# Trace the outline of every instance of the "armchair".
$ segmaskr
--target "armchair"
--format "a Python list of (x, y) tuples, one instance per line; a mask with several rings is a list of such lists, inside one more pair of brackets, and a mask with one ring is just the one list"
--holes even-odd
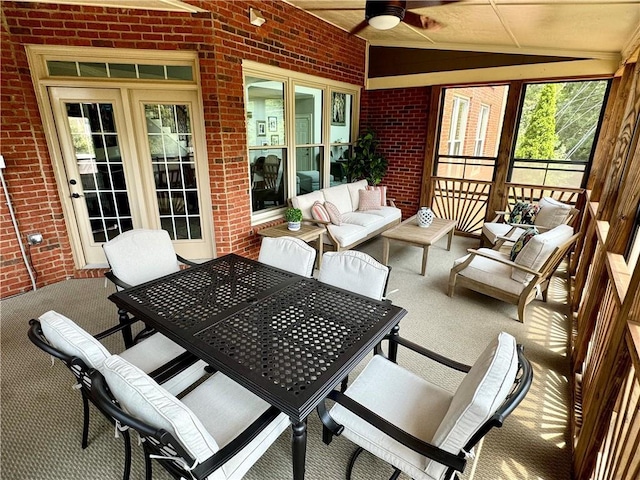
[[(567, 204), (561, 202), (550, 197), (542, 197), (537, 205), (531, 205), (537, 210), (532, 224), (528, 224), (521, 221), (517, 221), (520, 216), (519, 214), (516, 219), (512, 218), (512, 212), (504, 211), (497, 211), (496, 216), (492, 221), (484, 223), (482, 229), (482, 244), (501, 245), (505, 240), (510, 241), (515, 241), (523, 232), (526, 229), (533, 225), (537, 228), (539, 232), (545, 232), (559, 225), (563, 224), (567, 225), (572, 223), (579, 213), (579, 210)], [(519, 202), (516, 206), (529, 205)]]
[(221, 373), (216, 373), (179, 400), (164, 389), (139, 369), (114, 354), (104, 362), (103, 374), (95, 369), (91, 373), (91, 388), (99, 407), (114, 418), (122, 425), (135, 429), (143, 440), (146, 475), (147, 480), (152, 480), (152, 459), (156, 459), (174, 478), (205, 479), (240, 479), (290, 424), (288, 417)]
[(501, 427), (506, 418), (519, 404), (527, 394), (533, 378), (531, 366), (512, 336), (502, 331), (487, 347), (472, 367), (456, 362), (400, 337), (393, 338), (399, 345), (452, 369), (466, 374), (455, 392), (451, 393), (431, 381), (406, 370), (380, 354), (374, 355), (361, 374), (345, 392), (332, 391), (329, 398), (337, 403), (328, 411), (326, 400), (317, 407), (323, 426), (323, 441), (329, 445), (334, 435), (343, 435), (358, 446), (347, 468), (347, 479), (350, 480), (353, 466), (359, 454), (365, 449), (393, 465), (396, 469), (391, 479), (396, 479), (401, 471), (417, 480), (447, 480), (465, 469), (467, 455), (478, 441), (494, 427)]
[[(107, 260), (110, 266), (110, 270), (104, 274), (120, 290), (143, 283), (180, 270), (180, 264), (191, 266), (196, 264), (176, 254), (169, 234), (164, 230), (134, 229), (123, 233), (102, 245)], [(130, 327), (121, 329), (126, 347), (131, 347), (134, 343)], [(120, 326), (133, 323), (125, 310), (118, 309)], [(143, 329), (142, 336), (148, 335), (151, 331)]]
[(562, 260), (577, 240), (580, 234), (573, 234), (573, 229), (567, 225), (559, 225), (553, 229), (532, 237), (517, 255), (514, 261), (510, 260), (510, 254), (496, 249), (481, 248), (477, 249), (469, 249), (467, 255), (456, 260), (450, 272), (448, 294), (452, 298), (456, 286), (462, 286), (478, 292), (518, 306), (518, 320), (524, 322), (525, 306), (533, 300), (540, 288), (545, 301), (550, 278)]
[[(32, 343), (53, 357), (61, 360), (74, 376), (82, 396), (83, 410), (83, 429), (81, 446), (84, 450), (88, 446), (89, 400), (113, 423), (113, 419), (103, 410), (99, 408), (91, 391), (91, 380), (88, 373), (90, 369), (102, 369), (105, 360), (112, 355), (101, 343), (70, 319), (54, 311), (50, 311), (31, 321), (28, 336)], [(184, 390), (203, 376), (206, 364), (160, 335), (154, 335), (119, 354), (152, 376), (168, 390), (176, 394)], [(122, 432), (125, 445), (125, 461), (123, 479), (128, 480), (130, 473), (131, 458), (130, 439), (127, 431)]]

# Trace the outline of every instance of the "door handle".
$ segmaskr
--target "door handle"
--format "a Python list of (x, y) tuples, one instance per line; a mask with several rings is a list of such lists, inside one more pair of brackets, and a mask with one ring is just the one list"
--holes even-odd
[(74, 192), (74, 193), (71, 194), (71, 197), (74, 198), (79, 198), (84, 195), (82, 195)]

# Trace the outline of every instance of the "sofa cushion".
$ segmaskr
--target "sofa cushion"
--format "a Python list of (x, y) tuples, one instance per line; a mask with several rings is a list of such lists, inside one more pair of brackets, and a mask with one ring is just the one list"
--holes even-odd
[(324, 222), (331, 222), (330, 216), (327, 210), (322, 202), (316, 201), (313, 205), (311, 209), (311, 213), (313, 218)]
[(359, 202), (358, 211), (377, 210), (381, 208), (381, 192), (378, 190), (359, 190)]
[(386, 206), (387, 204), (387, 187), (385, 186), (373, 186), (367, 185), (366, 189), (369, 190), (375, 190), (380, 191), (381, 199), (381, 206)]
[(307, 218), (308, 219), (312, 218), (311, 208), (316, 201), (323, 203), (325, 202), (325, 198), (322, 190), (316, 191), (303, 195), (292, 197), (291, 200), (292, 206), (301, 210), (303, 214), (303, 218)]
[(368, 185), (367, 180), (362, 180), (355, 182), (346, 184), (350, 195), (352, 206), (351, 211), (357, 211), (359, 206), (359, 190), (366, 189), (367, 185)]
[(354, 211), (352, 204), (350, 195), (349, 190), (346, 184), (323, 189), (322, 191), (324, 194), (325, 202), (330, 202), (335, 205), (338, 209), (340, 213)]
[(386, 223), (383, 217), (372, 214), (374, 211), (369, 211), (363, 212), (359, 211), (357, 212), (351, 212), (343, 214), (342, 217), (343, 224), (349, 224), (356, 225), (367, 228), (367, 231), (372, 231), (383, 226)]
[(337, 206), (332, 203), (333, 202), (326, 201), (324, 205), (327, 212), (329, 216), (331, 223), (338, 226), (343, 224), (342, 215), (340, 211)]
[(561, 202), (550, 197), (543, 197), (539, 202), (540, 210), (536, 216), (535, 220), (535, 224), (549, 228), (553, 228), (564, 223), (571, 211), (572, 206)]
[[(503, 237), (507, 235), (514, 227), (507, 223), (491, 222), (487, 222), (483, 224), (482, 230), (482, 234), (488, 239), (491, 244), (497, 243), (499, 237)], [(524, 231), (525, 230), (516, 226), (516, 230), (508, 236), (513, 241), (517, 240)]]
[[(573, 235), (573, 231), (572, 227), (563, 224), (541, 234), (534, 236), (525, 246), (516, 257), (515, 263), (537, 271), (541, 268), (544, 263), (549, 257), (555, 248), (559, 246), (567, 240)], [(533, 279), (533, 275), (517, 269), (513, 267), (512, 279), (526, 284)]]

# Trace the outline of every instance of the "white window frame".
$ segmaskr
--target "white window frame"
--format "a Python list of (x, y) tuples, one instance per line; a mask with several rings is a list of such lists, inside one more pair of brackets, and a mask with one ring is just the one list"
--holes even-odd
[(484, 145), (485, 145), (489, 118), (490, 114), (490, 106), (485, 104), (481, 104), (479, 113), (478, 118), (474, 148), (474, 153), (473, 155), (478, 157), (483, 156)]
[(470, 102), (468, 98), (458, 96), (454, 96), (453, 101), (451, 119), (448, 142), (448, 154), (450, 155), (463, 156), (464, 144)]
[[(286, 159), (287, 165), (296, 166), (295, 120), (295, 85), (316, 88), (323, 91), (322, 120), (322, 129), (321, 142), (308, 145), (323, 148), (322, 185), (329, 185), (331, 146), (349, 144), (354, 143), (358, 133), (361, 87), (356, 85), (292, 71), (247, 60), (243, 60), (243, 82), (246, 77), (252, 77), (269, 79), (284, 83), (285, 123), (286, 140), (276, 147), (286, 151)], [(351, 141), (333, 145), (330, 141), (331, 104), (332, 92), (345, 93), (352, 96)], [(264, 211), (252, 212), (252, 226), (274, 220), (282, 217), (285, 207)], [(284, 195), (286, 199), (296, 195), (296, 168), (287, 168), (287, 190)], [(251, 157), (251, 151), (260, 147), (249, 146), (247, 141), (247, 163)]]

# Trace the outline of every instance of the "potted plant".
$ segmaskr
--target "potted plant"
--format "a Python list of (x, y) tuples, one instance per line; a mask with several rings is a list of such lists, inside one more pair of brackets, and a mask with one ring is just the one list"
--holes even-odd
[(297, 208), (289, 207), (285, 212), (285, 217), (288, 223), (288, 229), (292, 231), (299, 231), (303, 215), (301, 210)]
[(386, 173), (388, 165), (387, 159), (377, 151), (380, 141), (372, 129), (369, 129), (357, 138), (354, 144), (353, 153), (348, 160), (347, 165), (347, 172), (351, 181), (355, 181), (361, 179), (366, 179), (370, 185), (375, 185), (379, 184)]

